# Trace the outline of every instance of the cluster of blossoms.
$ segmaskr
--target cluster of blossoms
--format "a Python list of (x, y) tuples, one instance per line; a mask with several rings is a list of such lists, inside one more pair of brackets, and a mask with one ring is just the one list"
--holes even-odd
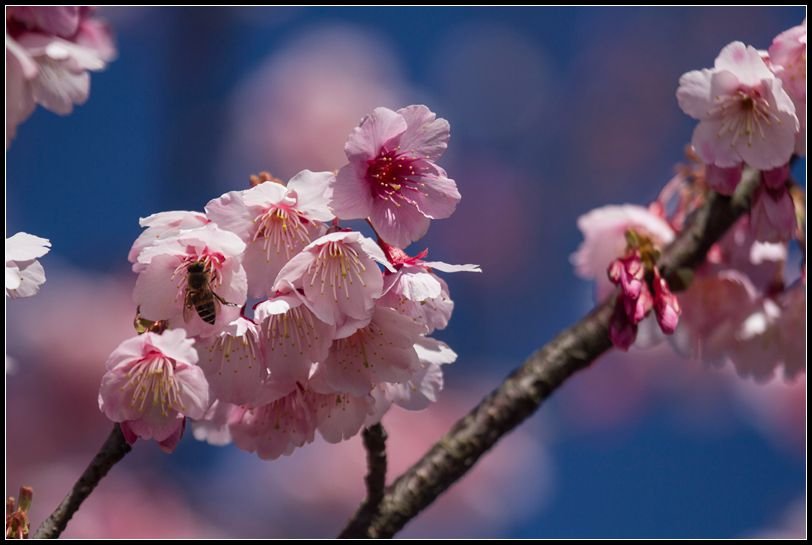
[(27, 118), (38, 104), (57, 114), (66, 115), (72, 111), (74, 104), (83, 104), (89, 96), (90, 79), (88, 71), (101, 71), (116, 53), (109, 30), (104, 23), (93, 17), (94, 8), (82, 6), (41, 7), (37, 6), (13, 6), (6, 8), (6, 148), (15, 135), (17, 126)]
[[(449, 217), (460, 198), (455, 182), (435, 162), (447, 148), (449, 125), (424, 106), (411, 106), (395, 111), (379, 107), (361, 121), (344, 146), (349, 163), (335, 173), (304, 170), (284, 184), (266, 174), (253, 177), (251, 189), (229, 192), (207, 203), (205, 213), (180, 211), (159, 213), (141, 220), (143, 230), (128, 255), (138, 276), (135, 288), (136, 327), (144, 333), (123, 342), (110, 356), (100, 390), (100, 408), (111, 420), (118, 422), (130, 443), (138, 438), (153, 439), (170, 452), (181, 438), (187, 417), (194, 419), (194, 436), (214, 444), (232, 443), (263, 458), (276, 458), (314, 440), (316, 430), (331, 443), (349, 438), (365, 426), (378, 421), (393, 404), (416, 411), (435, 401), (443, 383), (442, 365), (452, 363), (457, 355), (446, 345), (428, 335), (447, 326), (453, 307), (447, 285), (435, 272), (479, 271), (478, 266), (426, 261), (427, 250), (411, 257), (401, 249), (425, 235), (431, 219)], [(366, 218), (378, 240), (340, 226), (340, 220)]]
[[(803, 240), (804, 196), (788, 175), (791, 157), (805, 155), (806, 69), (806, 22), (777, 36), (768, 51), (760, 51), (736, 41), (723, 48), (712, 69), (688, 72), (681, 77), (676, 97), (683, 111), (700, 121), (693, 134), (689, 161), (665, 187), (656, 201), (647, 207), (631, 205), (599, 207), (578, 219), (585, 240), (571, 259), (579, 276), (597, 281), (596, 295), (603, 300), (619, 287), (609, 335), (614, 345), (625, 350), (634, 344), (645, 346), (658, 341), (665, 332), (678, 352), (716, 364), (731, 360), (740, 374), (766, 381), (780, 364), (789, 378), (805, 368), (804, 341), (806, 269), (803, 263), (798, 278), (787, 281), (786, 264), (792, 239)], [(750, 215), (739, 220), (709, 252), (706, 262), (687, 280), (678, 299), (661, 276), (656, 264), (661, 252), (684, 227), (686, 217), (704, 203), (712, 191), (731, 196), (738, 187), (745, 167), (761, 171)]]

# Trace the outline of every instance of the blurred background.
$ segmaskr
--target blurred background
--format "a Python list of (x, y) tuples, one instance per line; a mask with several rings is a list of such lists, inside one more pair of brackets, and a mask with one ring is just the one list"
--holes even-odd
[[(459, 417), (535, 349), (592, 307), (592, 286), (575, 277), (568, 258), (581, 241), (575, 218), (598, 205), (651, 202), (680, 160), (694, 124), (677, 106), (674, 93), (681, 73), (711, 65), (721, 47), (736, 39), (765, 49), (776, 34), (803, 21), (804, 8), (671, 9), (497, 8), (105, 8), (99, 12), (114, 28), (120, 56), (103, 73), (93, 74), (89, 102), (64, 119), (39, 108), (21, 127), (7, 154), (7, 236), (21, 230), (51, 239), (54, 249), (42, 260), (49, 280), (36, 298), (6, 301), (7, 352), (15, 367), (6, 377), (6, 495), (25, 483), (35, 488), (32, 522), (38, 525), (67, 491), (109, 432), (110, 424), (98, 410), (97, 391), (106, 355), (132, 331), (134, 276), (125, 257), (139, 231), (138, 218), (162, 210), (197, 209), (227, 190), (247, 188), (248, 175), (265, 169), (285, 179), (302, 169), (325, 170), (342, 166), (345, 136), (372, 107), (424, 103), (451, 122), (453, 139), (441, 163), (457, 182), (464, 199), (451, 219), (435, 222), (413, 251), (429, 246), (431, 260), (481, 264), (485, 273), (445, 276), (457, 305), (450, 327), (436, 335), (459, 352), (459, 361), (446, 371), (446, 390), (439, 404), (419, 414), (393, 409), (383, 421), (389, 430), (390, 478), (409, 466)], [(502, 442), (460, 483), (406, 528), (403, 536), (480, 537), (724, 537), (805, 536), (805, 375), (792, 384), (779, 377), (762, 386), (738, 378), (730, 367), (715, 370), (677, 357), (664, 346), (643, 352), (612, 353), (566, 384), (537, 415)], [(195, 442), (189, 432), (176, 452), (167, 457), (153, 443), (139, 442), (79, 511), (64, 535), (75, 537), (327, 537), (335, 535), (363, 497), (364, 458), (359, 438), (334, 446), (318, 441), (286, 458), (267, 463), (233, 447), (218, 448)]]

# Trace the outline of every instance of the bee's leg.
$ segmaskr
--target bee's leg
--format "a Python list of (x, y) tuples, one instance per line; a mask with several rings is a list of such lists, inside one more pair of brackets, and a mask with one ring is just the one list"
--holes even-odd
[(240, 306), (238, 304), (229, 302), (224, 299), (216, 293), (212, 291), (212, 295), (216, 298), (218, 302), (224, 305), (235, 307), (236, 307)]

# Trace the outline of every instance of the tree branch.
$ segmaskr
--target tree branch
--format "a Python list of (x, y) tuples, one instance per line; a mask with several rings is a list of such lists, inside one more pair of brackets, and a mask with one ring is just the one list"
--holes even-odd
[[(341, 537), (363, 537), (372, 538), (391, 537), (466, 473), (479, 459), (504, 436), (536, 411), (541, 404), (574, 373), (588, 366), (612, 346), (607, 332), (614, 304), (614, 295), (599, 305), (586, 316), (537, 351), (461, 420), (415, 464), (394, 482), (387, 490), (378, 512), (365, 527), (347, 527)], [(760, 172), (747, 168), (733, 198), (710, 193), (707, 203), (695, 212), (682, 232), (664, 251), (657, 265), (670, 285), (681, 284), (683, 272), (702, 263), (708, 250), (749, 208), (749, 202), (760, 178)]]
[(379, 422), (363, 430), (363, 441), (367, 454), (368, 473), (365, 478), (367, 496), (364, 502), (339, 536), (340, 538), (353, 536), (363, 532), (379, 513), (385, 490), (387, 466), (386, 445), (387, 433)]
[(90, 464), (83, 473), (72, 489), (50, 516), (40, 525), (32, 538), (57, 538), (65, 529), (69, 521), (82, 504), (112, 467), (131, 451), (131, 447), (126, 441), (118, 424), (115, 424), (114, 428)]

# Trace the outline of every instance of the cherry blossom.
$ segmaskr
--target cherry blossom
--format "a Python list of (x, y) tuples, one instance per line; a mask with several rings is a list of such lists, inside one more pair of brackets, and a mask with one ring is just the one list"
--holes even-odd
[(329, 172), (313, 172), (305, 170), (292, 177), (287, 186), (271, 181), (261, 183), (248, 190), (227, 193), (209, 202), (206, 207), (207, 216), (222, 228), (237, 233), (247, 245), (243, 263), (249, 278), (249, 294), (253, 297), (263, 297), (269, 295), (277, 275), (284, 265), (307, 245), (324, 234), (326, 229), (323, 223), (332, 219), (333, 215), (327, 205), (330, 184), (335, 176)]
[(783, 87), (791, 98), (796, 108), (796, 114), (800, 122), (800, 129), (796, 136), (795, 154), (805, 155), (806, 147), (806, 65), (807, 31), (806, 20), (801, 24), (781, 33), (774, 39), (769, 49), (769, 56), (770, 66), (782, 82)]
[[(239, 308), (246, 301), (247, 285), (246, 275), (241, 263), (241, 257), (246, 245), (234, 234), (223, 230), (211, 223), (202, 227), (183, 231), (173, 236), (165, 238), (141, 251), (137, 262), (139, 273), (133, 296), (143, 318), (154, 321), (165, 320), (172, 327), (184, 327), (192, 335), (210, 336), (218, 334), (239, 316)], [(207, 286), (201, 291), (214, 293), (213, 297), (204, 297), (202, 301), (215, 309), (214, 323), (206, 322), (200, 314), (206, 314), (195, 302), (194, 293), (189, 290), (190, 265), (199, 265), (205, 277)]]
[(183, 433), (185, 417), (196, 418), (203, 417), (209, 405), (209, 387), (202, 369), (197, 366), (198, 356), (194, 346), (194, 340), (188, 338), (184, 329), (166, 330), (162, 335), (150, 332), (123, 341), (112, 353), (106, 363), (107, 372), (103, 376), (99, 396), (99, 405), (102, 412), (111, 420), (119, 423), (126, 439), (131, 445), (137, 438), (154, 439), (167, 452), (173, 451)]
[(232, 413), (229, 429), (234, 443), (241, 449), (256, 453), (261, 459), (272, 459), (291, 454), (295, 449), (313, 441), (317, 429), (328, 442), (337, 442), (350, 437), (358, 432), (373, 404), (371, 396), (355, 397), (347, 394), (337, 393), (324, 394), (315, 392), (303, 385), (299, 385), (288, 395), (256, 408), (239, 407)]
[(109, 31), (105, 25), (92, 17), (92, 8), (72, 6), (54, 7), (38, 7), (14, 7), (7, 9), (6, 34), (6, 50), (8, 91), (7, 98), (6, 147), (15, 135), (17, 125), (30, 115), (36, 102), (56, 114), (67, 115), (72, 111), (74, 104), (82, 104), (88, 99), (90, 83), (88, 71), (101, 71), (116, 55)]
[(39, 290), (45, 279), (44, 269), (37, 259), (47, 254), (50, 249), (51, 244), (49, 240), (26, 233), (20, 232), (5, 240), (6, 295), (13, 298), (34, 296)]
[(674, 231), (664, 218), (644, 207), (626, 204), (605, 206), (595, 209), (579, 217), (577, 223), (584, 237), (584, 241), (570, 258), (579, 277), (596, 281), (596, 299), (603, 299), (611, 293), (613, 287), (606, 275), (607, 268), (612, 261), (624, 255), (627, 244), (626, 235), (630, 230), (649, 239), (657, 248), (662, 248), (674, 239)]
[(375, 300), (381, 297), (383, 284), (381, 272), (375, 264), (376, 261), (391, 269), (383, 252), (373, 241), (357, 232), (339, 231), (322, 236), (309, 244), (286, 264), (279, 273), (274, 290), (282, 293), (301, 289), (309, 307), (320, 320), (337, 328), (336, 337), (345, 337), (367, 324), (371, 318)]
[(417, 340), (414, 347), (420, 361), (420, 365), (408, 381), (400, 383), (383, 383), (373, 390), (373, 395), (376, 399), (377, 411), (377, 417), (373, 417), (374, 421), (378, 421), (383, 414), (393, 403), (407, 410), (423, 410), (432, 403), (436, 402), (443, 387), (443, 376), (442, 365), (454, 363), (458, 355), (444, 343), (430, 337), (422, 337)]
[(260, 341), (259, 328), (250, 320), (240, 317), (228, 325), (220, 335), (203, 340), (198, 345), (200, 360), (199, 365), (206, 375), (210, 388), (212, 399), (217, 399), (223, 402), (235, 404), (251, 404), (256, 401), (262, 388), (268, 377), (267, 363), (262, 345)]
[(169, 211), (158, 213), (139, 219), (139, 225), (145, 229), (133, 244), (128, 255), (128, 259), (133, 265), (134, 272), (139, 272), (139, 267), (143, 265), (138, 263), (138, 257), (143, 249), (161, 240), (178, 234), (183, 230), (200, 227), (210, 222), (204, 213), (190, 211)]
[(349, 336), (334, 341), (326, 358), (319, 363), (315, 375), (324, 381), (329, 390), (349, 393), (359, 396), (367, 395), (377, 383), (384, 382), (407, 382), (421, 365), (414, 346), (424, 329), (422, 325), (399, 313), (392, 309), (376, 305), (370, 323)]
[(421, 259), (427, 255), (426, 250), (414, 257), (410, 257), (401, 250), (383, 243), (384, 250), (390, 262), (396, 269), (395, 273), (385, 273), (383, 290), (384, 294), (379, 301), (380, 305), (391, 307), (426, 327), (425, 334), (430, 334), (437, 329), (444, 329), (447, 325), (454, 307), (446, 282), (435, 274), (433, 270), (444, 272), (481, 272), (480, 266), (471, 264), (453, 265), (441, 262), (428, 262)]
[(450, 135), (450, 127), (445, 119), (439, 118), (424, 105), (412, 105), (396, 111), (380, 107), (364, 118), (351, 134), (345, 146), (345, 150), (349, 163), (339, 171), (334, 183), (331, 206), (336, 216), (342, 219), (368, 218), (378, 233), (386, 242), (402, 248), (426, 234), (431, 219), (447, 218), (453, 213), (461, 197), (454, 182), (435, 162), (445, 151)]
[(691, 71), (681, 76), (677, 97), (680, 106), (685, 113), (700, 121), (693, 134), (692, 146), (703, 161), (720, 167), (733, 167), (743, 162), (757, 169), (771, 169), (787, 163), (794, 150), (796, 134), (800, 127), (794, 104), (779, 80), (769, 68), (757, 50), (740, 42), (734, 42), (723, 48), (716, 60), (714, 68)]
[(336, 329), (334, 325), (327, 324), (317, 318), (304, 302), (301, 295), (296, 291), (286, 294), (281, 294), (260, 303), (255, 307), (255, 317), (261, 328), (260, 339), (268, 359), (267, 365), (275, 379), (280, 382), (304, 382), (309, 378), (314, 364), (325, 359), (332, 344)]

